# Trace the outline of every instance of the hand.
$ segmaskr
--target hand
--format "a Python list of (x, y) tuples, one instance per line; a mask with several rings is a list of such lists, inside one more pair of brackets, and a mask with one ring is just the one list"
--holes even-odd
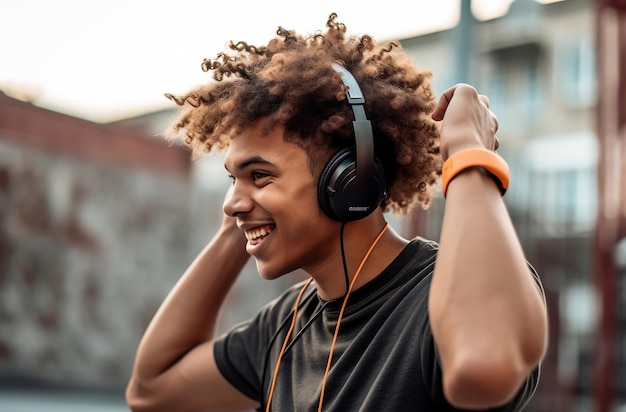
[(484, 148), (495, 151), (499, 146), (499, 141), (496, 135), (498, 127), (498, 122), (495, 116), (489, 109), (489, 100), (487, 96), (479, 95), (475, 88), (466, 84), (458, 84), (444, 92), (432, 114), (432, 118), (437, 121), (442, 121), (441, 130), (440, 151), (444, 161), (453, 153), (463, 149), (474, 148)]

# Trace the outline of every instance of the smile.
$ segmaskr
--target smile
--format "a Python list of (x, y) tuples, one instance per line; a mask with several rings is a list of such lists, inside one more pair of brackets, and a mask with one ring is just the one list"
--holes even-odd
[(272, 232), (274, 228), (274, 225), (266, 225), (244, 231), (246, 239), (252, 243), (255, 243)]

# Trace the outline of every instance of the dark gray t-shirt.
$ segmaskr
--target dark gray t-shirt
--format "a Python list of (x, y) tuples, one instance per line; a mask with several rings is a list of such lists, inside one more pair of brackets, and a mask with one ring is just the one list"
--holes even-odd
[[(380, 275), (351, 294), (342, 320), (324, 395), (324, 411), (458, 411), (446, 402), (442, 389), (442, 376), (428, 320), (428, 295), (438, 244), (416, 237)], [(214, 353), (218, 368), (229, 382), (247, 396), (260, 402), (263, 411), (280, 348), (288, 330), (295, 301), (303, 283), (294, 286), (266, 306), (252, 319), (237, 326), (216, 341)], [(317, 411), (322, 381), (342, 300), (322, 302), (311, 284), (298, 309), (297, 323), (291, 337), (295, 341), (283, 357), (272, 402), (272, 411)], [(538, 368), (527, 379), (514, 401), (497, 411), (520, 411), (535, 391), (539, 376)]]

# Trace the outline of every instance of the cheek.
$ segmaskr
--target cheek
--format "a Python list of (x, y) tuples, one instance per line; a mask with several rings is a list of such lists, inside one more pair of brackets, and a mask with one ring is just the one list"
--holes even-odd
[(298, 209), (298, 211), (304, 210), (308, 213), (316, 213), (313, 215), (309, 215), (309, 217), (317, 216), (317, 210), (322, 211), (319, 207), (317, 192), (317, 184), (309, 180), (305, 181), (294, 181), (290, 184), (285, 185), (282, 189), (277, 190), (285, 190), (282, 192), (286, 201), (293, 207)]
[(294, 184), (289, 190), (284, 192), (273, 200), (273, 209), (271, 213), (277, 220), (282, 229), (289, 233), (311, 234), (316, 232), (322, 228), (322, 225), (332, 222), (322, 211), (319, 205), (317, 193), (317, 187), (312, 184)]
[(311, 224), (315, 224), (320, 222), (320, 219), (329, 219), (323, 212), (320, 206), (317, 192), (317, 188), (303, 191), (296, 195), (299, 200), (301, 207), (302, 211), (306, 210), (306, 213)]

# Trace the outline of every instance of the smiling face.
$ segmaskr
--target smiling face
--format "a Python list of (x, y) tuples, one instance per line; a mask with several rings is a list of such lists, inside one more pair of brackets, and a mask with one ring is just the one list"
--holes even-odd
[(312, 176), (306, 151), (299, 146), (283, 139), (284, 128), (278, 126), (266, 136), (261, 137), (264, 122), (259, 122), (245, 130), (230, 142), (225, 158), (225, 166), (233, 179), (233, 185), (230, 189), (224, 204), (224, 211), (227, 215), (236, 217), (238, 226), (244, 231), (248, 240), (246, 247), (248, 253), (256, 259), (258, 271), (264, 278), (271, 279), (300, 268), (312, 274), (332, 259), (339, 249), (339, 224), (325, 216), (319, 207), (317, 199), (317, 180)]

